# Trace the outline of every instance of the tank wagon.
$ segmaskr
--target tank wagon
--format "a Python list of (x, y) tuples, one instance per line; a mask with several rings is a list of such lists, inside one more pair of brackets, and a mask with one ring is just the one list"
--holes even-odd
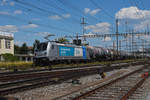
[[(100, 47), (88, 46), (79, 46), (71, 44), (64, 44), (53, 42), (43, 42), (36, 46), (35, 50), (34, 64), (37, 65), (41, 65), (39, 66), (46, 65), (51, 65), (57, 63), (64, 63), (62, 62), (68, 63), (81, 62), (94, 61), (109, 60), (113, 60), (117, 55), (115, 50), (108, 49)], [(123, 54), (123, 55), (119, 57), (127, 58), (126, 57), (126, 56), (125, 52), (120, 53), (118, 54)]]

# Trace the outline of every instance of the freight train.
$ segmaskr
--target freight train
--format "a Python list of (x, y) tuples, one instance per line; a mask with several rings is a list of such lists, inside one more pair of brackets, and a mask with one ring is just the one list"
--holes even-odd
[[(34, 59), (34, 64), (39, 66), (46, 65), (50, 65), (58, 63), (71, 63), (82, 62), (95, 61), (108, 60), (112, 60), (118, 58), (116, 50), (108, 49), (100, 47), (92, 46), (80, 46), (72, 44), (64, 44), (48, 41), (50, 42), (44, 42), (37, 45), (34, 51), (35, 56)], [(127, 57), (127, 55), (130, 56), (125, 52), (119, 52), (119, 59), (123, 59)]]

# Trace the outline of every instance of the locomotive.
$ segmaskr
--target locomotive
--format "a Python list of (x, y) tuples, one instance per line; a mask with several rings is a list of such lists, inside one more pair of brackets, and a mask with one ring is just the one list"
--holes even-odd
[[(81, 62), (96, 61), (107, 60), (111, 60), (117, 57), (117, 52), (115, 50), (103, 48), (102, 47), (90, 46), (81, 46), (73, 44), (63, 44), (50, 41), (46, 41), (48, 42), (43, 42), (36, 46), (35, 50), (34, 51), (34, 64), (39, 66), (46, 65), (51, 65), (57, 63), (61, 63), (65, 62), (68, 63)], [(119, 52), (121, 59), (123, 59), (127, 57), (127, 53), (125, 52)]]

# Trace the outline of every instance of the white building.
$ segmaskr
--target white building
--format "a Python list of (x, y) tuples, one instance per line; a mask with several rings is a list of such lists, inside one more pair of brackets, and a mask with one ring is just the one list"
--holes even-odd
[(0, 61), (3, 60), (2, 56), (1, 55), (4, 54), (9, 53), (14, 55), (14, 38), (13, 34), (5, 32), (0, 32), (0, 57)]

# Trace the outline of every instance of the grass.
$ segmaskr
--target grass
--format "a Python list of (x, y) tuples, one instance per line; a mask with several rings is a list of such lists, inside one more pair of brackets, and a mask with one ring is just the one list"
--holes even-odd
[(51, 66), (54, 68), (61, 67), (71, 67), (69, 66), (74, 67), (78, 67), (88, 65), (94, 65), (98, 64), (103, 65), (109, 65), (113, 63), (126, 63), (131, 62), (136, 60), (132, 59), (127, 59), (129, 60), (124, 60), (110, 61), (105, 61), (97, 62), (99, 61), (95, 62), (86, 63), (74, 64), (69, 64), (65, 65), (67, 64), (60, 64)]
[(3, 68), (7, 70), (16, 69), (22, 69), (23, 70), (31, 68), (33, 63), (31, 62), (25, 62), (20, 61), (16, 62), (0, 62), (0, 68)]
[[(39, 66), (35, 67), (31, 66), (34, 64), (31, 62), (25, 62), (19, 61), (17, 62), (0, 62), (0, 68), (6, 70), (12, 70), (16, 69), (21, 70), (36, 69), (48, 68), (48, 66), (40, 67)], [(73, 64), (62, 64), (52, 65), (52, 68), (67, 67), (78, 67), (82, 66), (91, 65), (91, 66), (96, 64), (107, 65), (111, 65), (113, 63), (126, 63), (136, 61), (138, 60), (136, 59), (137, 60), (133, 59), (126, 59), (128, 60), (123, 60), (109, 61), (94, 62), (87, 63)], [(140, 60), (147, 60), (145, 59), (137, 59)]]

